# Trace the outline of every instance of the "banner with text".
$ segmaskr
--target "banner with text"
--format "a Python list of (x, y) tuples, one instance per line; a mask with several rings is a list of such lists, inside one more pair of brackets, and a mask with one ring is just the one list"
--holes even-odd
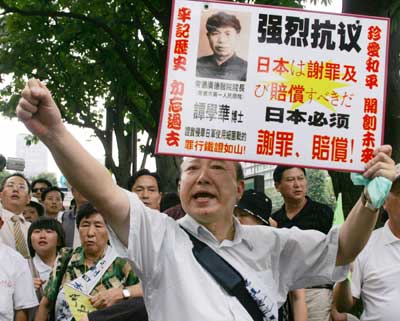
[(365, 163), (373, 157), (373, 149), (383, 141), (389, 27), (389, 19), (363, 16), (321, 13), (288, 8), (220, 2), (209, 2), (186, 0), (174, 0), (170, 30), (169, 47), (162, 110), (156, 152), (163, 154), (204, 157), (276, 164), (295, 164), (308, 167), (362, 171)]

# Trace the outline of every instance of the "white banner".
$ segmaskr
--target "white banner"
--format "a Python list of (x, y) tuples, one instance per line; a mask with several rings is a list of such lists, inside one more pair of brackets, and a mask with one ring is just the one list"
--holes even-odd
[(186, 0), (175, 0), (173, 5), (163, 103), (156, 153), (312, 167), (357, 171), (362, 171), (366, 162), (372, 158), (372, 152), (383, 140), (389, 25), (389, 19), (383, 18), (338, 14), (329, 14), (288, 8), (220, 2), (210, 2)]

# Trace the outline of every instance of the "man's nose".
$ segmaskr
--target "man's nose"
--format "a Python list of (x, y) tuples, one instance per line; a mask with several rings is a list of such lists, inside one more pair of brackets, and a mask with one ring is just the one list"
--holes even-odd
[(198, 180), (197, 178), (198, 183), (209, 183), (209, 173), (208, 168), (201, 168), (199, 173)]

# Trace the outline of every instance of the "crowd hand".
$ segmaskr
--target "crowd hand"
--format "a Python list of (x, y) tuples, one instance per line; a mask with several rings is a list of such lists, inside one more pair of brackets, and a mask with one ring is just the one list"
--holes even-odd
[(385, 177), (391, 181), (393, 181), (396, 177), (396, 172), (395, 163), (391, 157), (392, 151), (392, 147), (389, 145), (384, 145), (374, 150), (374, 156), (366, 165), (366, 169), (362, 176), (371, 179), (381, 176), (381, 177)]
[(93, 306), (98, 309), (108, 307), (123, 299), (122, 289), (120, 288), (112, 288), (105, 291), (103, 291), (90, 298), (90, 301)]
[(41, 137), (46, 135), (51, 130), (62, 124), (61, 115), (52, 97), (50, 92), (45, 85), (36, 79), (30, 79), (27, 83), (21, 94), (21, 98), (16, 108), (16, 112), (17, 116), (33, 134)]
[(348, 320), (347, 313), (339, 313), (336, 309), (332, 308), (330, 317), (330, 321), (346, 321)]
[(33, 282), (35, 289), (36, 290), (40, 289), (40, 287), (46, 282), (44, 281), (39, 278), (33, 278)]

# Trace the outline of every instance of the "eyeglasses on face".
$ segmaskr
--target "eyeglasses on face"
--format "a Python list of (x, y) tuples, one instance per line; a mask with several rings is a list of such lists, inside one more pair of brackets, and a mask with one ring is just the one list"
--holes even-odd
[(25, 184), (18, 184), (11, 182), (5, 184), (5, 188), (11, 189), (15, 189), (16, 188), (23, 191), (27, 190), (27, 185)]

